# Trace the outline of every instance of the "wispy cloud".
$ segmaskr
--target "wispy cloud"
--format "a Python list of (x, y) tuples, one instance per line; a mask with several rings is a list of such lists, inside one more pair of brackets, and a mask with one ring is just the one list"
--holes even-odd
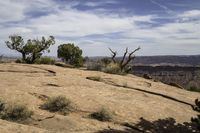
[(169, 14), (173, 14), (175, 12), (166, 6), (162, 4), (161, 4), (155, 0), (150, 0), (152, 3), (158, 6), (163, 9)]
[[(134, 48), (139, 45), (143, 48), (140, 52), (141, 55), (175, 54), (200, 54), (200, 37), (199, 39), (200, 31), (199, 27), (200, 21), (200, 10), (197, 9), (193, 10), (188, 10), (176, 12), (154, 0), (150, 1), (168, 13), (173, 13), (172, 18), (167, 18), (170, 16), (164, 16), (160, 17), (160, 14), (155, 14), (145, 13), (147, 14), (133, 13), (120, 15), (116, 12), (109, 12), (110, 10), (106, 8), (102, 8), (101, 12), (97, 12), (98, 7), (93, 10), (79, 10), (73, 7), (83, 4), (78, 1), (65, 1), (65, 3), (61, 3), (54, 0), (35, 0), (31, 1), (23, 0), (20, 1), (16, 0), (8, 0), (6, 1), (0, 1), (0, 23), (1, 23), (0, 28), (1, 29), (0, 36), (0, 53), (6, 54), (11, 52), (6, 47), (4, 43), (10, 34), (19, 34), (26, 38), (35, 38), (43, 36), (53, 35), (57, 38), (56, 45), (51, 48), (51, 55), (56, 55), (56, 49), (59, 44), (69, 42), (73, 42), (80, 46), (84, 51), (84, 55), (109, 55), (109, 51), (106, 51), (108, 47), (112, 47), (122, 53), (124, 47)], [(106, 3), (101, 1), (102, 2), (87, 1), (88, 6), (94, 6), (103, 5)], [(113, 8), (118, 8), (122, 5), (115, 3), (111, 3), (115, 5)], [(165, 21), (167, 20), (173, 18), (173, 21)], [(36, 16), (32, 16), (35, 12)]]

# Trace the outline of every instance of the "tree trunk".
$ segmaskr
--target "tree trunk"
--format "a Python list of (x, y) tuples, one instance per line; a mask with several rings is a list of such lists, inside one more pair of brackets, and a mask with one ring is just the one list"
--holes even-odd
[(33, 64), (35, 62), (36, 58), (36, 54), (34, 53), (33, 52), (32, 58), (30, 63)]
[(25, 61), (26, 59), (26, 54), (24, 53), (22, 53), (22, 60)]

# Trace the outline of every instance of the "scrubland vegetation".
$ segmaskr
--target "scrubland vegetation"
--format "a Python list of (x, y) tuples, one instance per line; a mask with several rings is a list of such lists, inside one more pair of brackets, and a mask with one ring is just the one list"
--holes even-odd
[(104, 108), (102, 108), (96, 112), (95, 112), (91, 114), (90, 113), (91, 118), (98, 119), (96, 120), (103, 121), (111, 121), (113, 118), (113, 114), (107, 109), (103, 107)]
[(45, 103), (41, 105), (41, 109), (43, 109), (47, 110), (51, 112), (59, 112), (61, 114), (66, 115), (72, 111), (74, 110), (74, 108), (71, 101), (70, 100), (63, 96), (59, 96), (55, 97), (52, 97), (48, 99)]
[(6, 104), (2, 101), (0, 101), (0, 118), (5, 120), (14, 121), (23, 121), (29, 118), (31, 118), (31, 117), (33, 114), (33, 112), (28, 109), (25, 105), (15, 104), (8, 104), (8, 105)]

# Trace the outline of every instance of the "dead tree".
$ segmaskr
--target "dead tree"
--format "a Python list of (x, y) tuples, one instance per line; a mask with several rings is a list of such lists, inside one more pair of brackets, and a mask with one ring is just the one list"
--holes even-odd
[(115, 64), (116, 62), (115, 58), (117, 54), (116, 50), (115, 53), (110, 47), (109, 49), (113, 55), (112, 56), (112, 60)]
[(112, 55), (112, 59), (113, 63), (118, 63), (121, 70), (122, 72), (130, 62), (131, 61), (135, 59), (135, 55), (134, 54), (135, 52), (140, 50), (141, 49), (139, 46), (138, 48), (131, 52), (130, 52), (128, 56), (127, 57), (128, 52), (128, 48), (127, 47), (121, 60), (122, 61), (117, 62), (116, 59), (117, 52), (116, 51), (114, 52), (110, 47), (109, 50), (111, 51)]

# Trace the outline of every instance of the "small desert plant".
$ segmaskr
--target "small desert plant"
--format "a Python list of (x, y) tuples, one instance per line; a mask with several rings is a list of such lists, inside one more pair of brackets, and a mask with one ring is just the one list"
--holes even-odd
[(111, 63), (107, 65), (103, 70), (103, 72), (113, 74), (121, 74), (124, 72), (122, 72), (120, 67), (119, 64), (115, 63)]
[(187, 86), (186, 85), (187, 90), (195, 92), (200, 92), (200, 88), (197, 82), (195, 81), (190, 81)]
[(100, 110), (91, 114), (90, 113), (90, 117), (96, 119), (100, 121), (111, 121), (113, 119), (112, 112), (111, 114), (109, 110), (105, 108), (101, 108)]
[(112, 62), (113, 61), (109, 58), (103, 58), (99, 61), (106, 66)]
[(200, 91), (199, 87), (198, 89), (197, 86), (193, 85), (195, 86), (189, 86), (191, 87), (187, 90), (195, 92), (200, 92)]
[[(195, 106), (193, 106), (193, 110), (194, 110), (198, 112), (200, 112), (200, 102), (197, 98), (195, 101)], [(200, 131), (200, 115), (196, 115), (198, 116), (195, 118), (190, 119), (193, 120), (191, 121), (197, 124), (197, 127)]]
[(99, 76), (93, 76), (89, 77), (87, 77), (85, 78), (91, 80), (96, 81), (102, 81), (103, 79)]
[(3, 110), (1, 112), (1, 119), (3, 119), (13, 121), (21, 121), (25, 120), (29, 118), (33, 115), (33, 112), (29, 110), (26, 106), (22, 105), (12, 104), (14, 105), (8, 105), (7, 107), (3, 107)]
[(17, 63), (22, 63), (24, 62), (20, 59), (18, 59), (14, 62)]
[(51, 65), (55, 64), (55, 60), (49, 57), (42, 57), (38, 59), (34, 62), (37, 64), (47, 64)]
[(100, 71), (102, 71), (103, 66), (104, 67), (102, 63), (100, 62), (89, 62), (87, 65), (87, 70)]
[(0, 101), (0, 112), (2, 112), (5, 108), (5, 104), (1, 99)]
[(66, 115), (70, 112), (74, 110), (74, 106), (73, 108), (72, 103), (70, 100), (63, 96), (55, 96), (57, 97), (52, 97), (50, 98), (43, 104), (41, 106), (42, 109), (49, 110), (51, 112), (58, 112), (64, 115)]

